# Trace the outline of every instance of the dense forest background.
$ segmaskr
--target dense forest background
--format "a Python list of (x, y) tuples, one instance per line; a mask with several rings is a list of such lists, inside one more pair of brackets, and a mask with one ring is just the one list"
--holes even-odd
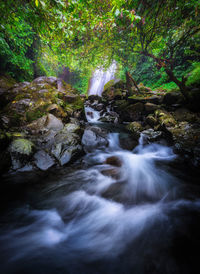
[(199, 24), (200, 20), (199, 14), (200, 4), (198, 0), (185, 1), (181, 0), (139, 0), (111, 0), (105, 1), (99, 0), (95, 1), (89, 0), (14, 0), (0, 1), (0, 73), (10, 75), (18, 81), (29, 81), (40, 75), (54, 76), (67, 75), (69, 83), (81, 93), (87, 93), (89, 80), (96, 66), (102, 66), (106, 69), (114, 59), (118, 64), (118, 77), (125, 80), (125, 74), (128, 70), (137, 83), (143, 82), (147, 86), (154, 89), (171, 90), (179, 88), (184, 92), (188, 87), (200, 85), (200, 39), (199, 34), (200, 28)]

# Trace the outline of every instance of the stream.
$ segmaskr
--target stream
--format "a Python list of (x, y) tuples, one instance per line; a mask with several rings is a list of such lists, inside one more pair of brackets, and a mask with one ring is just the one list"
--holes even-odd
[[(139, 145), (132, 151), (122, 149), (118, 137), (124, 133), (116, 128), (108, 136), (109, 146), (100, 149), (93, 150), (71, 165), (52, 169), (48, 172), (27, 172), (11, 174), (3, 178), (0, 197), (1, 205), (0, 232), (0, 273), (25, 274), (68, 273), (72, 274), (121, 273), (127, 274), (178, 273), (183, 274), (198, 273), (199, 261), (199, 254), (195, 249), (199, 249), (200, 243), (200, 208), (199, 189), (196, 185), (197, 179), (193, 178), (192, 185), (187, 175), (187, 167), (178, 170), (173, 167), (173, 163), (177, 158), (170, 147), (158, 144), (144, 144), (144, 136), (140, 137)], [(97, 122), (99, 117), (95, 111), (92, 116), (87, 118), (89, 122)], [(103, 123), (96, 123), (96, 126), (103, 126)]]

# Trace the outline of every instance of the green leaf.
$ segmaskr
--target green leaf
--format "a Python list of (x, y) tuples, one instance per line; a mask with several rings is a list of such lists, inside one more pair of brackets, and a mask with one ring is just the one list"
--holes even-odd
[(39, 2), (39, 0), (35, 0), (35, 3), (38, 8)]

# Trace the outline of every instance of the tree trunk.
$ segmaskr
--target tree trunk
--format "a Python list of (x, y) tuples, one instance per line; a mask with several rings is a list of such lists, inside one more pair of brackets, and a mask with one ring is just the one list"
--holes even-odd
[(157, 63), (159, 68), (163, 67), (165, 71), (169, 77), (169, 79), (175, 83), (179, 88), (181, 92), (186, 99), (188, 99), (187, 91), (187, 87), (186, 87), (185, 83), (187, 79), (188, 78), (182, 77), (182, 81), (178, 80), (176, 76), (174, 75), (173, 70), (168, 67), (173, 66), (170, 64), (172, 64), (170, 60), (162, 58), (159, 58), (145, 51), (146, 52), (141, 52), (142, 55), (148, 56), (154, 59)]
[(169, 77), (171, 81), (175, 82), (176, 84), (179, 88), (181, 92), (186, 99), (188, 99), (188, 98), (186, 90), (187, 92), (187, 88), (185, 84), (186, 80), (187, 79), (183, 77), (182, 80), (183, 81), (178, 80), (174, 74), (173, 71), (166, 68), (165, 71)]
[(126, 72), (126, 85), (128, 90), (131, 90), (131, 87), (134, 86), (135, 86), (135, 87), (139, 93), (140, 91), (135, 80), (133, 78), (127, 70)]

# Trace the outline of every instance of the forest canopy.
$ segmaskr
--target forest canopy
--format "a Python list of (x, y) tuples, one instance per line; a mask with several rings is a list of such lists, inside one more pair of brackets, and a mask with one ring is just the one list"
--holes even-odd
[(30, 1), (20, 0), (9, 0), (0, 2), (0, 53), (1, 73), (9, 74), (17, 80), (31, 80), (39, 75), (55, 76), (59, 75), (65, 66), (77, 74), (78, 84), (74, 81), (81, 93), (87, 89), (88, 80), (93, 70), (98, 66), (108, 66), (114, 59), (119, 65), (122, 79), (126, 71), (130, 72), (137, 82), (143, 82), (147, 85), (155, 88), (164, 84), (167, 88), (174, 88), (178, 87), (184, 92), (187, 87), (194, 84), (199, 84), (200, 64), (200, 39), (199, 35), (200, 27), (200, 3), (196, 0), (190, 1), (154, 0), (137, 0), (133, 1), (127, 0), (99, 0), (95, 1), (89, 0), (34, 0)]

